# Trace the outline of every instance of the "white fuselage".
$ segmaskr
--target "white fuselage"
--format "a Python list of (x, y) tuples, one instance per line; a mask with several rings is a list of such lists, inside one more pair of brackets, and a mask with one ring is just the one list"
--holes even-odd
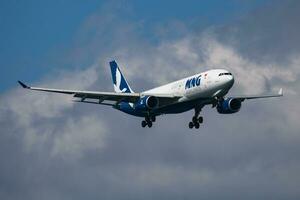
[(144, 95), (156, 93), (154, 94), (168, 94), (176, 96), (183, 96), (178, 101), (181, 102), (195, 99), (199, 98), (210, 97), (222, 97), (227, 94), (227, 93), (234, 83), (234, 79), (233, 75), (226, 70), (222, 69), (214, 69), (216, 70), (211, 70), (188, 77), (165, 85), (148, 90), (143, 92)]

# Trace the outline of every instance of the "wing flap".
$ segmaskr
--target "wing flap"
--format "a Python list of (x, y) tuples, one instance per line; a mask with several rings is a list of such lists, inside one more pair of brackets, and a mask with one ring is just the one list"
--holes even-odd
[(104, 92), (94, 92), (84, 91), (80, 91), (75, 93), (74, 92), (74, 97), (76, 97), (84, 99), (88, 98), (89, 99), (99, 99), (99, 101), (103, 101), (106, 100), (111, 101), (115, 101), (119, 102), (122, 101), (135, 102), (140, 98), (140, 94), (138, 93), (122, 93)]

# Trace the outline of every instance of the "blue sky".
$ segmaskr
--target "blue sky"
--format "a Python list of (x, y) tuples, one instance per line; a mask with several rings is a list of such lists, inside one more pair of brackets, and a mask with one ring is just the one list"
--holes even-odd
[[(62, 68), (67, 69), (77, 64), (64, 62), (64, 56), (70, 52), (76, 35), (79, 31), (80, 27), (88, 17), (102, 10), (111, 3), (107, 1), (98, 1), (94, 0), (84, 1), (39, 1), (35, 0), (23, 1), (12, 1), (0, 1), (0, 25), (1, 29), (0, 34), (0, 57), (2, 69), (0, 91), (4, 91), (8, 89), (16, 86), (16, 80), (21, 79), (31, 82), (37, 81), (42, 77), (54, 71), (58, 68)], [(120, 6), (109, 11), (121, 17), (133, 22), (138, 21), (144, 22), (142, 33), (146, 40), (158, 41), (161, 39), (152, 33), (156, 25), (176, 20), (181, 21), (193, 27), (202, 28), (217, 25), (221, 25), (229, 21), (237, 20), (252, 10), (261, 5), (266, 3), (266, 0), (244, 1), (222, 1), (218, 0), (204, 1), (191, 0), (191, 1), (134, 1), (114, 1), (114, 4)]]

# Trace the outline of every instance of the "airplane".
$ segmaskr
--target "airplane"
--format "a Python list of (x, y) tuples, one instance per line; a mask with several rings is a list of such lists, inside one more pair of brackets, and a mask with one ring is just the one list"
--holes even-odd
[(243, 100), (276, 97), (283, 96), (283, 91), (281, 87), (277, 94), (261, 95), (254, 95), (225, 97), (234, 84), (234, 75), (225, 69), (213, 69), (173, 82), (145, 91), (137, 93), (132, 90), (115, 61), (111, 61), (110, 63), (114, 92), (83, 91), (75, 90), (56, 89), (35, 87), (30, 87), (18, 80), (18, 82), (23, 88), (33, 90), (58, 93), (69, 94), (80, 99), (74, 100), (78, 102), (91, 103), (111, 106), (115, 109), (119, 110), (130, 115), (145, 118), (141, 123), (142, 128), (148, 126), (150, 129), (158, 116), (168, 114), (175, 114), (184, 112), (194, 109), (194, 115), (188, 125), (190, 129), (194, 128), (198, 129), (203, 122), (203, 118), (200, 114), (202, 108), (207, 105), (211, 105), (213, 108), (216, 107), (217, 112), (221, 114), (231, 114), (240, 111)]

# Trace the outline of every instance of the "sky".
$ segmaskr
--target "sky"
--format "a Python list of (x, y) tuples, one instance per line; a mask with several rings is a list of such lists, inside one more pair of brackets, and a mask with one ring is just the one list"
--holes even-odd
[[(190, 25), (201, 28), (222, 23), (234, 18), (239, 15), (256, 7), (264, 1), (246, 1), (242, 3), (235, 1), (224, 2), (215, 0), (211, 1), (190, 1), (186, 3), (179, 1), (116, 1), (110, 2), (90, 0), (86, 2), (78, 1), (65, 1), (61, 0), (49, 1), (42, 1), (32, 0), (18, 2), (20, 1), (1, 1), (0, 14), (0, 24), (1, 28), (0, 37), (1, 44), (0, 51), (0, 60), (4, 70), (1, 77), (2, 83), (0, 87), (0, 91), (4, 91), (15, 86), (16, 80), (21, 79), (32, 80), (36, 81), (57, 69), (64, 68), (83, 67), (95, 61), (96, 55), (85, 60), (86, 63), (79, 64), (70, 60), (65, 60), (66, 55), (73, 51), (73, 46), (79, 38), (77, 34), (82, 31), (82, 26), (91, 16), (105, 12), (105, 16), (112, 15), (116, 15), (129, 23), (137, 23), (143, 25), (138, 30), (145, 40), (160, 42), (161, 38), (153, 34), (155, 27), (174, 21), (181, 21)], [(168, 9), (171, 4), (173, 9)]]
[[(298, 154), (300, 150), (299, 119), (300, 108), (298, 104), (300, 77), (299, 1), (255, 0), (231, 1), (133, 1), (56, 1), (0, 1), (0, 63), (2, 67), (0, 93), (0, 199), (176, 199), (299, 199), (300, 174), (300, 160)], [(209, 107), (203, 109), (204, 124), (197, 130), (188, 130), (188, 124), (194, 112), (157, 117), (157, 121), (151, 129), (140, 128), (141, 118), (132, 117), (105, 106), (89, 105), (72, 102), (72, 97), (63, 95), (24, 91), (15, 82), (20, 79), (31, 85), (57, 88), (108, 91), (113, 90), (108, 61), (116, 59), (133, 90), (141, 91), (212, 68), (226, 68), (235, 75), (235, 84), (228, 95), (257, 94), (275, 92), (282, 87), (284, 91), (284, 97), (276, 99), (244, 101), (240, 112), (230, 115), (219, 115), (216, 110)]]

